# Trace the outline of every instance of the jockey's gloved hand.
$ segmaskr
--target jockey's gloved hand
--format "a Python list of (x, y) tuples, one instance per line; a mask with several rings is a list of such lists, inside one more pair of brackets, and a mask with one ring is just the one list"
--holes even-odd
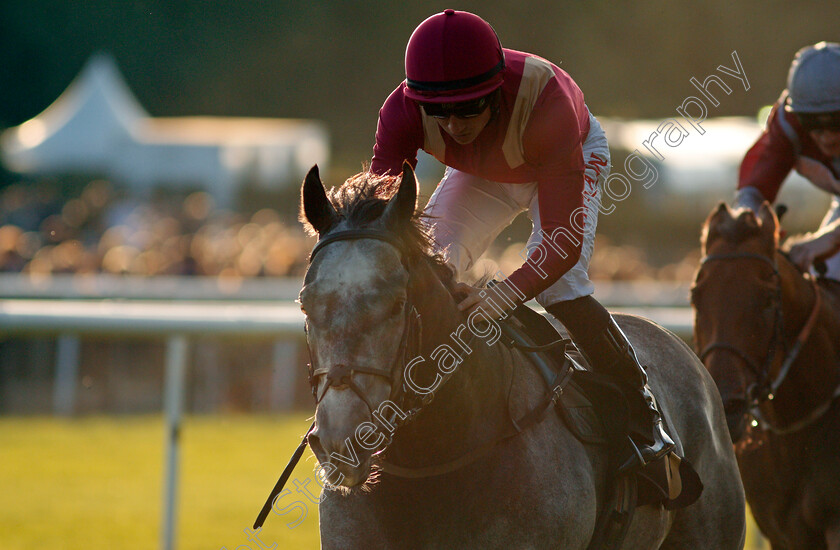
[(460, 294), (464, 296), (458, 304), (458, 309), (469, 315), (480, 309), (487, 315), (494, 319), (504, 318), (513, 307), (511, 304), (518, 304), (521, 300), (507, 284), (496, 284), (493, 289), (476, 287), (463, 283), (456, 283), (454, 294), (457, 300)]
[(822, 267), (823, 273), (826, 268), (824, 260), (836, 253), (840, 250), (840, 239), (838, 230), (832, 226), (826, 227), (815, 233), (809, 233), (796, 240), (789, 248), (789, 258), (801, 269), (806, 272), (813, 265), (817, 268)]

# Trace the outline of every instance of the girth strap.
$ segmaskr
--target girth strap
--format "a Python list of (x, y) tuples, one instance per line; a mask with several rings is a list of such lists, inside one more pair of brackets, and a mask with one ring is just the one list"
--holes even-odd
[(602, 509), (598, 516), (593, 536), (586, 550), (617, 550), (622, 546), (635, 512), (637, 500), (637, 479), (634, 473), (620, 475), (616, 478), (610, 490), (610, 497), (607, 501), (607, 505)]

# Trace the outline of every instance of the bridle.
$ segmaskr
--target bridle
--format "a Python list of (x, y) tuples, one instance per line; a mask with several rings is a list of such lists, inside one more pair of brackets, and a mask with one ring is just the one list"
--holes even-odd
[(712, 261), (743, 259), (749, 259), (761, 261), (769, 265), (773, 271), (775, 286), (773, 294), (772, 304), (774, 311), (772, 334), (764, 360), (761, 364), (737, 346), (728, 342), (718, 341), (709, 344), (699, 354), (701, 361), (705, 362), (706, 357), (714, 351), (719, 350), (724, 350), (734, 354), (739, 357), (753, 374), (757, 380), (747, 389), (747, 398), (749, 407), (756, 407), (765, 401), (772, 399), (771, 383), (769, 382), (770, 370), (778, 352), (778, 347), (781, 342), (785, 354), (789, 353), (784, 338), (784, 321), (782, 307), (781, 279), (776, 262), (768, 257), (760, 254), (742, 252), (744, 253), (713, 254), (706, 256), (701, 262), (701, 268)]
[[(775, 284), (772, 303), (774, 310), (774, 317), (772, 334), (767, 353), (762, 364), (735, 345), (727, 342), (717, 341), (709, 344), (698, 354), (703, 363), (712, 351), (723, 350), (732, 353), (739, 357), (755, 376), (757, 380), (747, 388), (747, 411), (760, 420), (759, 407), (767, 401), (771, 401), (786, 378), (801, 349), (814, 327), (820, 311), (821, 303), (821, 295), (814, 278), (808, 277), (814, 289), (815, 297), (814, 303), (808, 318), (793, 344), (789, 347), (784, 335), (784, 318), (782, 306), (782, 281), (776, 260), (760, 254), (745, 252), (711, 254), (702, 259), (701, 268), (711, 261), (746, 259), (762, 261), (772, 267)], [(770, 370), (779, 352), (780, 345), (784, 357), (780, 369), (774, 379), (770, 380)]]
[[(402, 407), (410, 397), (404, 381), (401, 384), (406, 364), (419, 353), (422, 334), (422, 327), (420, 316), (409, 297), (403, 309), (405, 323), (398, 352), (390, 368), (340, 364), (315, 367), (312, 351), (309, 347), (308, 323), (305, 327), (311, 363), (307, 365), (309, 373), (309, 382), (317, 407), (330, 387), (340, 388), (349, 387), (366, 405), (373, 415), (375, 408), (362, 388), (356, 383), (354, 375), (358, 373), (371, 375), (386, 379), (392, 388), (388, 400)], [(313, 249), (309, 258), (310, 265), (318, 252), (322, 251), (329, 244), (340, 241), (370, 239), (386, 242), (398, 250), (403, 267), (408, 271), (408, 255), (403, 244), (398, 238), (387, 232), (371, 228), (361, 228), (339, 231), (322, 237)], [(318, 391), (321, 377), (325, 377), (326, 381), (320, 393)], [(394, 422), (405, 422), (397, 418)]]
[[(317, 405), (323, 398), (328, 388), (347, 386), (362, 399), (373, 415), (373, 406), (368, 397), (354, 380), (354, 373), (369, 374), (387, 379), (391, 384), (391, 398), (400, 398), (397, 394), (401, 392), (401, 400), (403, 406), (410, 397), (404, 385), (398, 383), (403, 374), (406, 363), (405, 359), (419, 352), (422, 335), (422, 327), (419, 314), (412, 304), (409, 297), (403, 309), (406, 320), (400, 345), (400, 350), (395, 359), (395, 363), (402, 360), (403, 367), (398, 369), (396, 364), (389, 369), (342, 365), (315, 368), (312, 363), (312, 355), (308, 337), (308, 326), (304, 325), (307, 336), (307, 347), (310, 355), (309, 374), (309, 381)], [(400, 240), (388, 232), (371, 228), (361, 228), (335, 232), (319, 239), (309, 256), (310, 266), (317, 253), (329, 244), (344, 240), (374, 239), (385, 242), (396, 248), (405, 269), (409, 270), (408, 254)], [(258, 529), (262, 527), (275, 502), (302, 456), (315, 425), (313, 421), (268, 497), (256, 518), (253, 528)], [(433, 399), (435, 393), (431, 392), (421, 397), (420, 405), (410, 408), (408, 413), (399, 417), (395, 411), (390, 412), (391, 417), (382, 421), (391, 424), (394, 430), (400, 425), (412, 419), (419, 413), (420, 409)], [(326, 377), (325, 390), (317, 396), (318, 379), (322, 376)], [(437, 388), (443, 385), (444, 379)]]
[[(314, 368), (310, 365), (310, 383), (317, 406), (329, 387), (349, 387), (365, 402), (375, 419), (374, 407), (362, 390), (353, 380), (353, 373), (370, 374), (388, 379), (391, 383), (391, 395), (389, 399), (399, 407), (403, 415), (384, 419), (390, 426), (390, 436), (380, 448), (377, 454), (383, 453), (398, 427), (411, 421), (428, 405), (434, 400), (436, 394), (459, 369), (452, 369), (442, 374), (434, 389), (421, 395), (408, 388), (404, 379), (404, 371), (410, 360), (417, 356), (420, 350), (422, 325), (410, 295), (405, 307), (406, 322), (401, 343), (401, 353), (397, 354), (396, 362), (402, 362), (402, 366), (395, 364), (389, 369), (340, 365)], [(488, 442), (448, 462), (424, 467), (403, 467), (380, 459), (379, 466), (382, 471), (399, 477), (414, 478), (427, 477), (452, 472), (474, 462), (501, 443), (519, 435), (543, 419), (547, 410), (558, 400), (563, 386), (569, 379), (568, 375), (559, 379), (539, 405), (518, 419), (511, 418), (512, 427)], [(330, 243), (343, 240), (376, 239), (392, 244), (400, 253), (404, 266), (408, 271), (407, 256), (401, 242), (389, 233), (374, 229), (354, 229), (337, 232), (324, 237), (317, 243), (310, 256), (310, 264), (317, 253)], [(538, 351), (566, 343), (564, 339), (546, 346), (532, 347), (520, 345), (516, 347)], [(476, 336), (472, 332), (464, 347), (471, 350)], [(318, 394), (319, 379), (322, 375), (326, 377), (324, 389)], [(565, 363), (567, 373), (569, 364)]]

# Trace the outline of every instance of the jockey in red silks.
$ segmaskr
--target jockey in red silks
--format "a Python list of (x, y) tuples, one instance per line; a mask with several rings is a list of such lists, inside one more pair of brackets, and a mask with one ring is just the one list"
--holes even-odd
[(840, 44), (822, 42), (802, 49), (796, 54), (789, 70), (787, 88), (773, 107), (762, 135), (747, 153), (741, 165), (735, 205), (750, 208), (757, 212), (763, 200), (774, 201), (783, 181), (793, 168), (815, 185), (833, 195), (831, 205), (818, 232), (808, 235), (790, 249), (791, 258), (805, 270), (817, 259), (826, 260), (827, 278), (840, 279)]
[[(423, 149), (448, 167), (425, 209), (433, 224), (434, 241), (457, 276), (469, 269), (496, 237), (518, 215), (527, 210), (534, 226), (527, 244), (526, 262), (496, 287), (513, 304), (534, 298), (563, 323), (597, 371), (616, 377), (626, 389), (639, 425), (630, 433), (631, 455), (622, 465), (622, 471), (631, 471), (669, 454), (675, 445), (662, 428), (661, 416), (633, 348), (610, 314), (592, 295), (594, 288), (588, 277), (602, 186), (610, 169), (608, 142), (600, 125), (587, 108), (581, 90), (566, 72), (538, 56), (503, 48), (493, 28), (481, 18), (468, 12), (448, 10), (426, 19), (414, 31), (408, 43), (405, 60), (406, 80), (389, 96), (380, 110), (371, 169), (372, 173), (398, 175), (405, 158), (415, 166), (418, 149)], [(470, 313), (480, 307), (487, 313), (495, 311), (482, 290), (459, 282), (460, 310)]]

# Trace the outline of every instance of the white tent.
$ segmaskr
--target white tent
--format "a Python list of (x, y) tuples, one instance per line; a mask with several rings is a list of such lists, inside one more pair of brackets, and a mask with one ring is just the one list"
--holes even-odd
[[(736, 190), (740, 165), (745, 154), (761, 134), (770, 106), (760, 112), (759, 118), (739, 117), (711, 117), (702, 122), (703, 134), (684, 120), (667, 119), (657, 120), (624, 120), (599, 117), (613, 151), (634, 152), (647, 160), (657, 173), (656, 183), (645, 187), (642, 181), (632, 177), (627, 166), (614, 165), (610, 173), (626, 176), (638, 193), (666, 209), (677, 203), (682, 211), (695, 210), (703, 215), (719, 200), (731, 201)], [(792, 213), (797, 211), (802, 218), (820, 219), (827, 206), (825, 193), (819, 190), (795, 171), (790, 171), (777, 201), (787, 205)], [(681, 124), (686, 137), (670, 143), (663, 139), (669, 128), (676, 128), (676, 123)], [(666, 204), (660, 201), (665, 195), (673, 199)], [(673, 139), (680, 136), (675, 129), (669, 137)], [(636, 164), (633, 169), (642, 171), (643, 167)], [(617, 183), (615, 189), (622, 190), (622, 186)]]
[(328, 158), (328, 135), (323, 123), (305, 120), (204, 117), (151, 118), (137, 101), (124, 81), (112, 57), (99, 53), (91, 58), (80, 74), (52, 105), (34, 118), (0, 135), (0, 153), (6, 168), (19, 173), (53, 175), (72, 173), (101, 174), (126, 184), (136, 191), (142, 192), (156, 186), (198, 188), (209, 190), (222, 205), (230, 203), (238, 187), (248, 181), (265, 188), (300, 180), (308, 169), (317, 162), (324, 169)]

